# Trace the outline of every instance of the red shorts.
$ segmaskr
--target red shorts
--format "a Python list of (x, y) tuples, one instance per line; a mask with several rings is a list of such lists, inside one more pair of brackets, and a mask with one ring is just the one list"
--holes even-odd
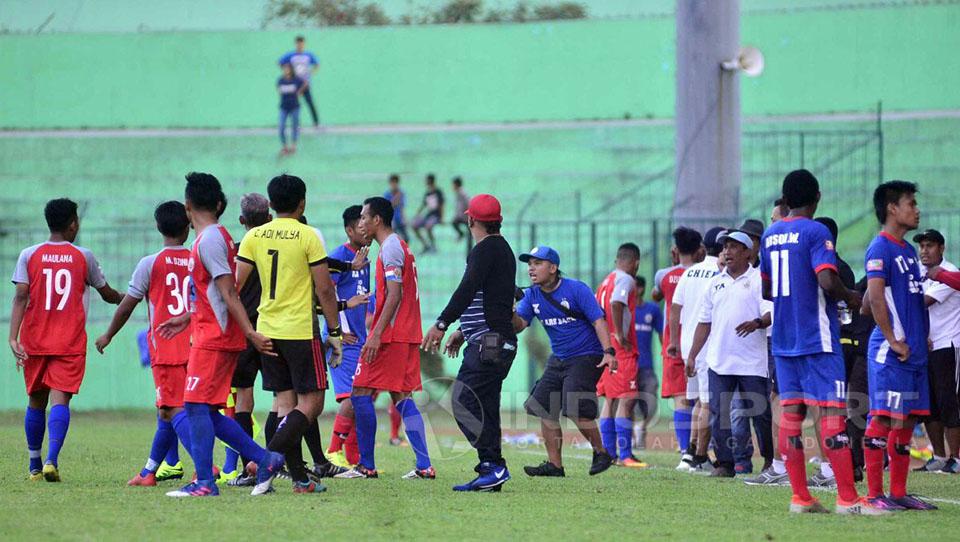
[(608, 366), (605, 368), (597, 384), (597, 395), (611, 399), (615, 399), (627, 397), (638, 397), (638, 392), (636, 380), (637, 376), (637, 368), (635, 355), (623, 354), (624, 355), (617, 354), (617, 359), (618, 365), (616, 373), (611, 374)]
[(156, 392), (156, 408), (178, 408), (184, 406), (184, 393), (187, 370), (187, 366), (184, 364), (180, 365), (155, 365), (151, 367), (153, 375)]
[(232, 377), (234, 373), (240, 353), (196, 348), (191, 348), (188, 363), (186, 367), (186, 377), (183, 398), (185, 402), (208, 404), (222, 408), (226, 406), (226, 402), (230, 392)]
[(362, 360), (358, 363), (353, 384), (354, 388), (368, 388), (376, 390), (407, 393), (421, 390), (419, 343), (383, 343), (378, 351), (373, 363), (368, 363)]
[(31, 394), (45, 390), (56, 390), (67, 393), (74, 394), (78, 393), (84, 376), (86, 355), (81, 353), (74, 355), (29, 356), (25, 361), (23, 371), (27, 394)]
[(661, 397), (668, 398), (679, 396), (686, 397), (687, 379), (685, 371), (685, 365), (680, 358), (664, 357), (663, 360)]

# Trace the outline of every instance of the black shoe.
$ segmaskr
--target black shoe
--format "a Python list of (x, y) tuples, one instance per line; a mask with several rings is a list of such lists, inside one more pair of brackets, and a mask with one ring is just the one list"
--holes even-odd
[(524, 466), (524, 472), (529, 476), (534, 477), (538, 476), (549, 477), (565, 477), (565, 472), (563, 468), (559, 467), (548, 461), (544, 461), (539, 465), (535, 467), (531, 466)]
[(592, 476), (603, 472), (610, 468), (613, 463), (613, 459), (611, 455), (605, 451), (593, 452), (593, 458), (589, 473)]
[(710, 472), (709, 477), (728, 478), (734, 478), (736, 475), (735, 471), (727, 466), (722, 465), (714, 468), (712, 472)]
[(315, 464), (311, 472), (319, 478), (332, 478), (337, 475), (348, 471), (349, 469), (341, 467), (329, 462), (322, 465)]

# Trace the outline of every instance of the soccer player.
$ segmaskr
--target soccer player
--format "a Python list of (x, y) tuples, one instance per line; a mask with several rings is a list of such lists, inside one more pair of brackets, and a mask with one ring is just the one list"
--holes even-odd
[[(48, 241), (26, 248), (20, 253), (12, 279), (16, 287), (12, 307), (8, 341), (19, 371), (22, 367), (28, 399), (24, 423), (28, 450), (30, 479), (59, 483), (58, 457), (64, 443), (70, 420), (69, 404), (72, 396), (79, 392), (85, 370), (87, 337), (85, 332), (88, 285), (96, 289), (104, 301), (115, 305), (121, 301), (122, 295), (108, 285), (96, 259), (89, 250), (74, 245), (80, 226), (76, 203), (68, 199), (53, 199), (46, 204), (44, 214), (50, 233)], [(46, 409), (50, 402), (48, 452), (45, 464), (41, 460)]]
[[(148, 301), (149, 332), (148, 337), (150, 360), (156, 392), (156, 404), (158, 412), (157, 428), (147, 463), (139, 473), (128, 482), (128, 486), (156, 486), (158, 467), (171, 449), (179, 448), (178, 437), (189, 451), (191, 445), (183, 398), (190, 344), (190, 334), (182, 333), (168, 341), (156, 333), (157, 325), (173, 317), (180, 316), (189, 310), (189, 278), (188, 263), (191, 250), (183, 246), (191, 228), (183, 203), (175, 201), (169, 201), (158, 205), (154, 214), (157, 227), (163, 238), (163, 249), (140, 260), (133, 273), (128, 290), (116, 311), (106, 332), (94, 342), (101, 355), (114, 337), (126, 323), (136, 307), (145, 297)], [(181, 469), (179, 461), (170, 466)]]
[(524, 405), (528, 415), (539, 417), (548, 459), (537, 466), (524, 466), (525, 473), (530, 476), (565, 477), (561, 452), (563, 437), (559, 421), (561, 413), (572, 420), (593, 448), (593, 461), (588, 474), (595, 475), (608, 469), (614, 460), (605, 449), (595, 420), (598, 414), (596, 385), (606, 366), (616, 371), (617, 362), (604, 315), (589, 286), (579, 281), (561, 276), (558, 253), (549, 246), (539, 246), (519, 256), (519, 260), (528, 264), (528, 272), (532, 285), (517, 306), (513, 326), (519, 332), (528, 327), (535, 317), (541, 321), (550, 339), (552, 352), (545, 369)]
[[(865, 265), (868, 282), (867, 299), (876, 324), (870, 338), (868, 350), (868, 383), (871, 419), (866, 431), (864, 448), (869, 500), (880, 510), (931, 510), (937, 508), (906, 492), (910, 458), (910, 441), (918, 416), (929, 416), (928, 347), (929, 326), (921, 283), (922, 275), (915, 249), (904, 240), (906, 233), (918, 227), (920, 215), (915, 196), (917, 188), (913, 182), (891, 181), (879, 185), (874, 192), (874, 208), (882, 230), (869, 246), (865, 255)], [(884, 452), (889, 456), (890, 494), (885, 496), (883, 490)]]
[(211, 174), (194, 172), (186, 175), (185, 202), (187, 213), (196, 234), (188, 263), (191, 276), (192, 313), (172, 318), (156, 327), (160, 337), (171, 338), (190, 325), (191, 343), (185, 382), (184, 401), (190, 429), (191, 454), (197, 473), (197, 479), (179, 490), (168, 492), (170, 497), (203, 497), (220, 495), (214, 480), (213, 455), (214, 438), (218, 438), (243, 456), (257, 462), (258, 485), (254, 489), (253, 495), (265, 494), (284, 463), (284, 456), (264, 449), (256, 444), (235, 421), (220, 414), (218, 410), (225, 406), (238, 356), (246, 347), (245, 336), (261, 352), (272, 353), (272, 342), (253, 328), (238, 296), (235, 279), (236, 249), (231, 236), (217, 220), (226, 207), (226, 200), (218, 180)]
[(655, 333), (663, 343), (663, 314), (658, 304), (644, 300), (646, 281), (644, 277), (636, 276), (636, 306), (634, 320), (634, 331), (638, 347), (636, 381), (640, 397), (637, 403), (638, 408), (643, 418), (643, 422), (634, 424), (633, 444), (635, 448), (642, 450), (646, 449), (646, 430), (651, 420), (657, 411), (657, 390), (659, 383), (653, 368), (652, 338)]
[[(692, 405), (686, 398), (687, 383), (684, 360), (667, 352), (671, 341), (671, 328), (668, 324), (671, 320), (673, 299), (676, 288), (685, 270), (697, 263), (702, 245), (702, 235), (694, 229), (679, 226), (673, 233), (674, 244), (671, 251), (677, 255), (677, 265), (657, 272), (655, 279), (655, 288), (652, 296), (657, 302), (659, 297), (664, 301), (665, 319), (661, 338), (662, 374), (661, 397), (667, 399), (672, 398), (674, 407), (673, 416), (674, 430), (681, 456), (677, 470), (688, 471), (693, 465), (693, 456), (689, 451), (690, 443)], [(682, 334), (682, 328), (678, 321), (676, 333)]]
[(365, 199), (358, 225), (361, 233), (369, 240), (375, 240), (380, 247), (376, 270), (376, 304), (373, 325), (362, 348), (351, 394), (361, 460), (352, 470), (337, 476), (344, 478), (378, 478), (374, 453), (377, 421), (372, 397), (376, 391), (389, 392), (392, 400), (403, 419), (408, 439), (416, 457), (416, 467), (405, 475), (403, 479), (435, 479), (436, 473), (427, 451), (423, 419), (411, 395), (421, 387), (419, 346), (422, 340), (422, 333), (415, 258), (405, 243), (392, 229), (393, 208), (387, 199), (379, 197)]
[(837, 271), (836, 255), (830, 233), (825, 226), (812, 220), (820, 199), (819, 182), (808, 170), (795, 170), (786, 175), (782, 187), (783, 197), (790, 209), (788, 216), (768, 228), (761, 242), (761, 268), (765, 297), (774, 302), (772, 344), (782, 410), (778, 447), (785, 460), (793, 495), (789, 511), (796, 513), (827, 512), (818, 500), (811, 496), (808, 489), (801, 430), (808, 404), (820, 405), (823, 448), (833, 467), (838, 490), (835, 512), (842, 514), (883, 514), (885, 510), (858, 496), (854, 483), (852, 459), (845, 427), (845, 367), (839, 340), (838, 301), (844, 301), (855, 311), (860, 305), (859, 295), (843, 286)]
[(596, 292), (596, 298), (605, 314), (611, 342), (616, 354), (617, 367), (606, 367), (597, 385), (597, 394), (605, 399), (600, 416), (600, 429), (604, 448), (612, 454), (616, 454), (618, 465), (633, 468), (645, 468), (647, 464), (633, 456), (632, 449), (633, 424), (632, 417), (634, 406), (638, 396), (636, 380), (637, 347), (634, 329), (634, 316), (636, 307), (635, 276), (639, 268), (640, 250), (634, 243), (625, 243), (618, 248), (614, 271), (605, 278)]
[(270, 205), (276, 213), (276, 219), (248, 231), (240, 245), (237, 268), (237, 283), (243, 287), (253, 269), (257, 269), (262, 290), (257, 323), (257, 330), (271, 341), (276, 355), (262, 360), (263, 388), (275, 393), (279, 416), (283, 418), (267, 449), (283, 453), (297, 493), (325, 492), (324, 486), (308, 478), (303, 459), (301, 441), (322, 410), (327, 377), (323, 351), (314, 328), (315, 312), (314, 291), (326, 317), (328, 328), (327, 343), (332, 351), (330, 362), (334, 367), (340, 363), (342, 334), (338, 319), (338, 306), (330, 277), (325, 249), (316, 230), (300, 222), (305, 206), (306, 186), (301, 178), (284, 174), (273, 178), (267, 186)]
[[(359, 456), (352, 403), (350, 399), (354, 377), (362, 348), (366, 341), (368, 325), (372, 319), (373, 303), (369, 303), (364, 307), (357, 307), (340, 312), (340, 325), (344, 333), (343, 359), (340, 365), (330, 370), (336, 401), (340, 404), (335, 419), (328, 454), (332, 454), (331, 462), (342, 467), (357, 464)], [(360, 251), (369, 246), (370, 242), (358, 229), (362, 206), (355, 205), (345, 209), (342, 216), (347, 242), (331, 251), (330, 258), (352, 261)], [(344, 301), (358, 295), (367, 295), (370, 290), (370, 266), (368, 262), (362, 269), (330, 274), (336, 288), (338, 300)]]

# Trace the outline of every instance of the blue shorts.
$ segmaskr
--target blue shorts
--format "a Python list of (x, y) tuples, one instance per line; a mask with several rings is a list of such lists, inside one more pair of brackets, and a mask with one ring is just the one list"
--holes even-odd
[[(338, 402), (351, 396), (354, 378), (360, 356), (360, 352), (362, 347), (360, 344), (346, 345), (343, 345), (343, 358), (341, 364), (334, 368), (330, 368), (330, 372), (336, 399)], [(329, 359), (330, 352), (328, 350), (327, 355), (327, 359)]]
[(775, 357), (777, 385), (782, 405), (801, 404), (829, 407), (846, 408), (846, 398), (845, 363), (841, 353), (819, 353), (802, 356)]
[(868, 364), (868, 390), (870, 401), (870, 416), (884, 416), (896, 419), (905, 419), (909, 416), (930, 416), (930, 394), (928, 374), (926, 370), (917, 370), (896, 365), (897, 360), (881, 364), (871, 360)]

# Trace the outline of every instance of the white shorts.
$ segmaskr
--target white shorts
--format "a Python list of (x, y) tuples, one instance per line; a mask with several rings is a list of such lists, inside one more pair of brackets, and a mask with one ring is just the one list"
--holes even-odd
[(709, 388), (708, 367), (705, 362), (699, 362), (697, 369), (697, 374), (692, 378), (687, 378), (687, 385), (686, 398), (691, 401), (699, 401), (704, 404), (709, 404)]

